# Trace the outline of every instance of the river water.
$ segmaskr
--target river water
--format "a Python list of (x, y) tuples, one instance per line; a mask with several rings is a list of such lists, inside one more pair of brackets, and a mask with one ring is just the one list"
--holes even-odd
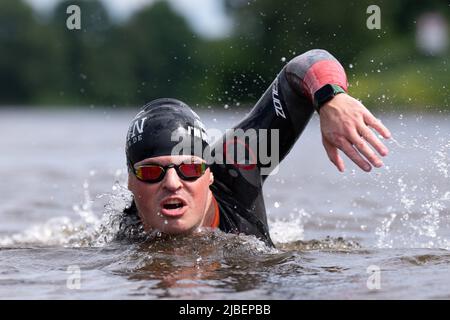
[[(377, 114), (393, 133), (394, 140), (385, 141), (390, 151), (383, 168), (365, 174), (346, 160), (346, 173), (339, 173), (328, 160), (321, 143), (318, 118), (314, 117), (302, 136), (274, 176), (268, 178), (264, 190), (271, 234), (277, 249), (268, 248), (252, 237), (210, 232), (193, 236), (128, 244), (113, 241), (120, 212), (130, 199), (126, 186), (124, 144), (127, 127), (135, 112), (104, 109), (36, 110), (10, 108), (0, 111), (0, 218), (0, 299), (45, 299), (423, 299), (450, 299), (450, 158), (450, 127), (448, 114)], [(220, 111), (208, 110), (199, 113), (207, 126), (225, 130), (245, 116), (245, 111), (228, 108)]]

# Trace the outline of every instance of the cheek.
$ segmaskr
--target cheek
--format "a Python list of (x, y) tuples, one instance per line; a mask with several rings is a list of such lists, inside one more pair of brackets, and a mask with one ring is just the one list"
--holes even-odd
[[(130, 177), (128, 183), (128, 187), (129, 189), (133, 194), (136, 202), (140, 202), (139, 203), (141, 207), (146, 204), (151, 203), (154, 198), (154, 196), (156, 193), (156, 188), (151, 185), (148, 185), (143, 183), (139, 181), (134, 177)], [(141, 200), (145, 198), (145, 201)]]
[(203, 180), (199, 180), (194, 184), (189, 186), (189, 192), (196, 206), (203, 205), (207, 198), (208, 193), (209, 189), (209, 178), (205, 177), (201, 179)]

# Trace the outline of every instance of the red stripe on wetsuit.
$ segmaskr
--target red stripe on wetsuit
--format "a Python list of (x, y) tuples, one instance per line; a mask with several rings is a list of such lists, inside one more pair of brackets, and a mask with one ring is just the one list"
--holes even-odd
[(314, 93), (323, 86), (327, 84), (331, 84), (338, 85), (348, 92), (348, 84), (346, 75), (345, 71), (341, 65), (337, 61), (333, 60), (322, 60), (315, 63), (309, 68), (304, 77), (302, 83), (302, 89), (305, 95), (309, 97), (311, 101), (313, 101)]

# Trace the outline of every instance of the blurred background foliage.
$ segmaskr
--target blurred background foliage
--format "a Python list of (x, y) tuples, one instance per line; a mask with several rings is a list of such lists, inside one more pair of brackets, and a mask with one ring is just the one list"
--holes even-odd
[[(116, 107), (137, 106), (157, 97), (176, 97), (194, 105), (203, 106), (232, 106), (256, 102), (275, 76), (292, 57), (314, 48), (323, 48), (332, 53), (345, 67), (350, 83), (350, 93), (370, 107), (384, 110), (417, 109), (443, 110), (449, 108), (449, 70), (448, 26), (450, 8), (448, 0), (343, 1), (245, 0), (210, 0), (224, 2), (226, 13), (233, 21), (233, 29), (229, 35), (217, 39), (205, 38), (195, 33), (186, 20), (174, 11), (167, 1), (156, 1), (136, 13), (125, 21), (115, 22), (100, 1), (61, 1), (48, 16), (39, 15), (23, 0), (0, 0), (0, 106), (103, 106)], [(448, 44), (434, 52), (421, 49), (417, 42), (419, 18), (428, 13), (438, 13), (444, 22), (440, 27)], [(82, 30), (66, 29), (67, 7), (73, 4), (81, 7)], [(370, 30), (366, 27), (367, 7), (376, 3), (381, 9), (381, 30)]]

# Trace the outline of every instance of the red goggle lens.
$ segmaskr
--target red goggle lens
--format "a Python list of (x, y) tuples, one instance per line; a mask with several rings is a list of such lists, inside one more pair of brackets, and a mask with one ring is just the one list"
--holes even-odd
[(149, 165), (145, 166), (137, 167), (136, 172), (136, 176), (141, 180), (146, 181), (150, 181), (159, 179), (162, 174), (163, 174), (164, 170), (162, 167), (154, 165)]
[(201, 176), (205, 172), (206, 168), (205, 164), (201, 163), (203, 164), (182, 164), (178, 166), (179, 170), (184, 177), (189, 178), (197, 178)]

